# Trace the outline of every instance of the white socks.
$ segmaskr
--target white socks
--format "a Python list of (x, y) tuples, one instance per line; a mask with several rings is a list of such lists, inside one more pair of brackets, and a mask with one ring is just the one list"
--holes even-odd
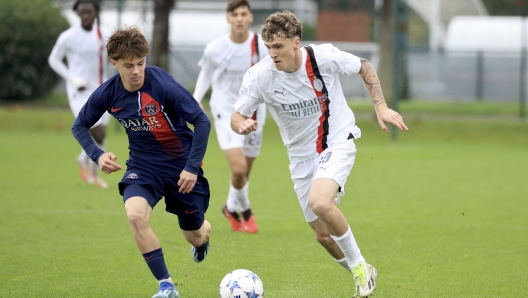
[(348, 261), (346, 257), (343, 258), (339, 260), (335, 259), (334, 259), (336, 262), (346, 270), (351, 273), (351, 269), (348, 264)]
[(81, 151), (77, 158), (78, 162), (82, 164), (87, 165), (90, 160), (88, 156), (84, 150), (81, 150)]
[[(100, 169), (98, 164), (89, 159), (89, 163), (91, 171), (94, 177), (98, 177)], [(105, 147), (106, 143), (104, 140), (103, 143), (99, 143), (95, 142), (95, 143), (101, 150), (105, 151)]]
[(228, 194), (227, 203), (227, 208), (229, 212), (238, 212), (238, 211), (242, 212), (250, 209), (250, 203), (248, 195), (249, 182), (247, 182), (242, 189), (236, 189), (230, 182), (230, 186)]
[[(84, 165), (87, 167), (86, 169), (91, 176), (97, 177), (100, 169), (97, 163), (93, 162), (89, 157), (84, 150), (81, 150), (81, 152), (78, 156), (77, 159), (79, 163)], [(105, 143), (107, 142), (99, 143), (96, 142), (96, 144), (100, 149), (104, 151), (105, 149)]]
[(105, 151), (106, 147), (106, 142), (104, 139), (102, 143), (99, 143), (95, 142), (98, 147), (102, 150)]
[(84, 150), (81, 150), (81, 152), (78, 156), (77, 158), (78, 162), (84, 169), (87, 176), (83, 179), (89, 184), (93, 184), (94, 182), (94, 178), (92, 174), (92, 168), (91, 164), (93, 164), (93, 163)]
[(173, 282), (170, 276), (169, 278), (160, 280), (158, 280), (158, 283), (161, 285), (162, 282), (167, 282), (171, 284), (173, 284)]
[[(336, 236), (330, 235), (332, 238), (338, 245), (347, 259), (349, 268), (353, 268), (357, 266), (361, 261), (365, 261), (364, 257), (362, 256), (359, 248), (351, 231), (350, 226), (348, 230), (344, 235), (340, 236)], [(335, 260), (343, 267), (345, 266), (341, 263), (343, 259), (339, 260)]]

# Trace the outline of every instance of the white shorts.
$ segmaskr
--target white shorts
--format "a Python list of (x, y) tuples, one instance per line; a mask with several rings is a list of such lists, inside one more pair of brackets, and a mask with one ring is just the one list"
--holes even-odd
[(265, 104), (260, 104), (256, 112), (257, 130), (247, 135), (241, 135), (234, 132), (231, 127), (231, 116), (234, 111), (234, 107), (231, 109), (219, 109), (212, 106), (211, 110), (214, 120), (214, 124), (219, 144), (222, 150), (226, 150), (236, 148), (243, 148), (245, 156), (254, 158), (259, 155), (262, 141), (263, 131), (266, 115), (266, 108)]
[(340, 201), (340, 196), (345, 194), (344, 189), (345, 183), (354, 163), (357, 150), (352, 139), (342, 143), (333, 145), (329, 147), (316, 157), (311, 159), (296, 163), (291, 163), (289, 167), (295, 191), (307, 222), (312, 222), (318, 218), (310, 207), (308, 201), (309, 193), (313, 180), (320, 178), (329, 178), (335, 180), (340, 187), (335, 199), (337, 205)]
[[(69, 105), (75, 117), (76, 118), (87, 101), (93, 90), (88, 91), (87, 89), (83, 91), (76, 91), (68, 94)], [(108, 112), (105, 112), (101, 118), (91, 127), (100, 126), (98, 125), (108, 126), (111, 116)]]

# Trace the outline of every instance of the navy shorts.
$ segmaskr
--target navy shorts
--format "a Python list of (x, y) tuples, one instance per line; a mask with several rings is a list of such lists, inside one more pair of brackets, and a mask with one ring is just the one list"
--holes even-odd
[(204, 215), (208, 208), (209, 204), (210, 194), (208, 181), (203, 175), (202, 169), (199, 170), (196, 183), (193, 189), (190, 193), (184, 194), (178, 192), (179, 188), (177, 184), (179, 180), (179, 176), (171, 177), (167, 177), (159, 175), (153, 175), (142, 170), (137, 167), (129, 166), (119, 185), (119, 191), (125, 201), (131, 197), (138, 196), (145, 198), (150, 206), (154, 208), (161, 199), (165, 197), (166, 212), (177, 214), (180, 228), (187, 231), (198, 230), (202, 225), (205, 219)]

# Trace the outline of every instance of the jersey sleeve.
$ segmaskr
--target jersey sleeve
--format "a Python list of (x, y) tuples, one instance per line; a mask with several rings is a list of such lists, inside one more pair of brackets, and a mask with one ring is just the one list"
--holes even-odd
[(212, 80), (214, 73), (214, 68), (209, 64), (211, 63), (204, 63), (201, 69), (199, 76), (198, 76), (195, 88), (193, 95), (195, 99), (200, 103), (209, 88), (212, 82)]
[(69, 77), (69, 73), (68, 69), (63, 60), (66, 55), (67, 49), (67, 32), (61, 33), (54, 46), (48, 58), (48, 62), (51, 68), (64, 79), (68, 81)]
[(206, 47), (202, 56), (198, 63), (201, 69), (200, 73), (198, 77), (193, 95), (195, 99), (200, 103), (209, 88), (212, 82), (216, 65), (212, 58), (214, 56), (212, 52), (213, 52), (213, 46), (210, 42)]
[(202, 68), (213, 68), (214, 70), (215, 65), (213, 57), (214, 55), (213, 51), (214, 51), (212, 43), (208, 43), (210, 44), (207, 44), (204, 50), (204, 52), (201, 58), (198, 62), (198, 66)]
[(256, 110), (259, 104), (264, 103), (257, 83), (258, 75), (257, 76), (258, 69), (253, 67), (246, 71), (241, 87), (239, 91), (239, 95), (238, 99), (235, 104), (235, 111), (239, 112), (242, 116), (251, 117)]
[(206, 114), (202, 112), (196, 116), (193, 122), (194, 132), (192, 142), (192, 148), (188, 158), (187, 163), (184, 169), (185, 170), (193, 174), (198, 174), (200, 165), (204, 157), (207, 147), (209, 135), (211, 127), (211, 123)]
[(199, 166), (205, 155), (208, 142), (208, 138), (211, 126), (210, 121), (192, 95), (172, 77), (172, 81), (166, 93), (166, 98), (171, 104), (171, 106), (178, 115), (181, 118), (194, 126), (194, 132), (192, 144), (187, 163), (184, 170), (197, 175)]
[(107, 109), (107, 95), (103, 93), (103, 88), (100, 87), (92, 93), (85, 105), (84, 105), (72, 126), (72, 132), (74, 136), (88, 156), (97, 164), (100, 156), (104, 153), (95, 143), (89, 132), (89, 130), (101, 117)]
[(342, 51), (335, 47), (331, 44), (324, 44), (317, 47), (319, 48), (317, 60), (323, 63), (318, 63), (320, 67), (326, 68), (326, 71), (330, 73), (338, 73), (346, 75), (358, 74), (361, 68), (361, 63), (360, 58), (354, 55), (344, 51)]
[(166, 85), (164, 87), (168, 89), (165, 93), (165, 98), (169, 101), (170, 105), (178, 115), (180, 117), (191, 124), (196, 117), (202, 110), (198, 104), (196, 100), (186, 89), (173, 78), (171, 77), (170, 87)]

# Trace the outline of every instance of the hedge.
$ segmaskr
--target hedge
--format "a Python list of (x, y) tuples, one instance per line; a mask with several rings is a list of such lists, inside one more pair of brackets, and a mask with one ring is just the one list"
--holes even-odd
[(0, 0), (0, 99), (9, 100), (32, 99), (41, 97), (52, 91), (59, 79), (58, 75), (50, 68), (47, 61), (50, 53), (60, 33), (69, 27), (67, 20), (61, 15), (59, 7), (53, 7), (50, 0)]

